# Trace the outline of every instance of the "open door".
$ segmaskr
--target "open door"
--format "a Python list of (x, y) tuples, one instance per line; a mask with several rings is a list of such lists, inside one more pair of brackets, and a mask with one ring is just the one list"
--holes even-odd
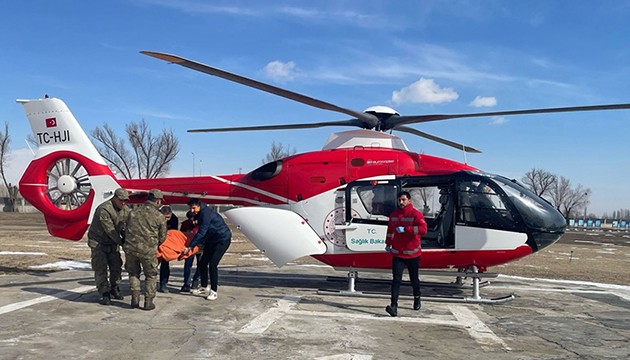
[(360, 252), (367, 252), (384, 251), (387, 226), (389, 215), (396, 207), (396, 195), (400, 189), (397, 180), (374, 180), (372, 181), (358, 181), (348, 184), (345, 190), (345, 227), (344, 225), (346, 245), (350, 250)]
[(444, 176), (425, 176), (407, 177), (385, 180), (358, 181), (348, 184), (345, 191), (345, 238), (347, 247), (353, 251), (384, 251), (387, 227), (389, 216), (397, 207), (397, 194), (403, 190), (410, 192), (413, 206), (424, 214), (428, 227), (428, 233), (422, 237), (422, 248), (453, 248), (455, 243), (454, 238), (456, 200), (455, 189), (455, 178), (452, 174)]

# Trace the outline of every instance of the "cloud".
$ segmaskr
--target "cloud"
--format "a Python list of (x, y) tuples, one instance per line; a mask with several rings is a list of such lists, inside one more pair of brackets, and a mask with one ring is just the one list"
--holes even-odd
[(460, 96), (451, 88), (441, 88), (431, 79), (419, 78), (421, 79), (404, 88), (399, 91), (394, 91), (392, 95), (392, 100), (395, 104), (410, 103), (441, 103), (455, 101)]
[(296, 64), (292, 61), (285, 63), (278, 61), (273, 61), (265, 66), (264, 71), (265, 75), (275, 81), (282, 82), (292, 81), (297, 74), (296, 69)]
[(477, 96), (470, 104), (471, 106), (478, 107), (489, 107), (496, 106), (497, 102), (496, 98), (494, 97), (485, 97)]
[(508, 121), (505, 117), (501, 116), (496, 116), (495, 118), (494, 116), (489, 124), (492, 125), (503, 125), (503, 124), (508, 122)]

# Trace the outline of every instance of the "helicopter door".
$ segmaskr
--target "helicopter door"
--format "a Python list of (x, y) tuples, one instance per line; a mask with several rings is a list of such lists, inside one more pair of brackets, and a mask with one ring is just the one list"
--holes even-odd
[(358, 181), (350, 183), (346, 188), (345, 195), (346, 204), (345, 219), (346, 223), (345, 230), (346, 245), (350, 250), (364, 252), (383, 251), (385, 247), (385, 240), (389, 215), (396, 207), (396, 195), (399, 190), (399, 186), (396, 180), (375, 180), (373, 181)]
[(427, 233), (421, 236), (422, 248), (453, 248), (455, 244), (454, 238), (455, 234), (454, 222), (455, 218), (456, 199), (454, 195), (455, 185), (455, 178), (452, 174), (442, 176), (427, 176), (407, 177), (401, 178), (401, 182), (403, 190), (408, 191), (411, 196), (411, 202), (415, 208), (422, 213), (427, 224)]

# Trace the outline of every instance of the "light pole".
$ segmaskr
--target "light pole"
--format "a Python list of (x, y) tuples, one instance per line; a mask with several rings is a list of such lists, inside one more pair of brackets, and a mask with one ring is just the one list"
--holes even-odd
[(587, 203), (586, 198), (588, 195), (587, 191), (586, 193), (585, 191), (584, 196), (585, 200), (584, 205), (585, 203), (584, 207), (585, 205), (584, 214), (584, 219), (586, 220), (584, 220), (586, 223), (587, 215), (587, 208), (588, 204)]
[(195, 175), (195, 154), (194, 152), (190, 152), (192, 153), (193, 161), (193, 178)]
[(202, 176), (202, 159), (200, 159), (199, 162), (200, 162), (199, 169), (199, 175)]

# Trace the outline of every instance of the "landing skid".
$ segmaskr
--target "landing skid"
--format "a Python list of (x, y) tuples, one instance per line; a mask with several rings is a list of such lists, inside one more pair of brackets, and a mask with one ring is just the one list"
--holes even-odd
[[(421, 301), (459, 303), (490, 304), (502, 304), (514, 299), (514, 295), (509, 295), (496, 298), (483, 298), (480, 294), (480, 287), (490, 285), (489, 281), (481, 281), (480, 278), (493, 278), (498, 276), (498, 274), (484, 273), (479, 273), (476, 267), (472, 266), (469, 271), (460, 270), (456, 272), (438, 271), (423, 271), (422, 274), (436, 276), (452, 276), (456, 277), (455, 282), (449, 284), (445, 283), (429, 282), (421, 282), (421, 286), (426, 287), (432, 287), (455, 288), (459, 289), (466, 288), (472, 289), (472, 296), (421, 296)], [(333, 290), (321, 289), (316, 292), (321, 295), (330, 295), (375, 298), (389, 298), (391, 294), (380, 292), (357, 291), (355, 287), (358, 277), (358, 272), (350, 270), (347, 277), (348, 285), (347, 290)], [(472, 286), (465, 286), (463, 283), (463, 278), (472, 278)], [(378, 280), (367, 280), (367, 282), (376, 283), (384, 283), (386, 280)], [(413, 296), (401, 295), (399, 299), (413, 299)]]

